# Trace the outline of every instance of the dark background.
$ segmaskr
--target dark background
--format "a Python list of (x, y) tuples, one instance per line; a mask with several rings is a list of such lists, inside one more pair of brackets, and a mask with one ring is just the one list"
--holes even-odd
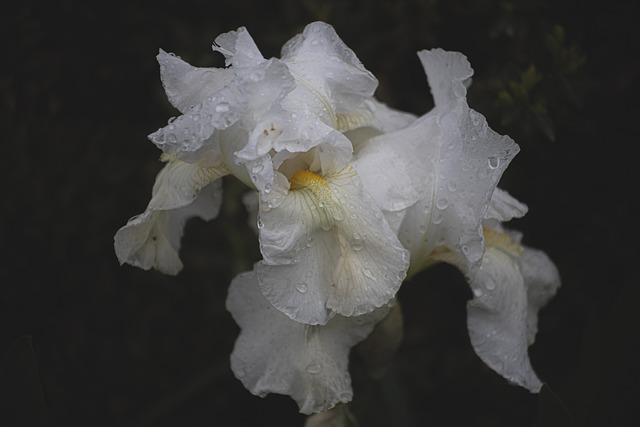
[(421, 114), (433, 106), (416, 50), (435, 47), (465, 52), (476, 72), (469, 96), (470, 105), (485, 115), (494, 129), (512, 136), (522, 149), (503, 177), (501, 186), (529, 205), (529, 214), (512, 225), (523, 232), (525, 244), (545, 250), (558, 266), (564, 285), (540, 315), (539, 334), (530, 351), (533, 366), (559, 399), (540, 398), (505, 382), (474, 355), (466, 330), (465, 303), (471, 295), (463, 278), (454, 269), (441, 265), (419, 275), (402, 287), (399, 297), (405, 316), (405, 338), (389, 374), (378, 383), (359, 375), (354, 357), (354, 409), (363, 426), (504, 426), (561, 425), (606, 426), (637, 426), (639, 314), (638, 231), (637, 140), (639, 48), (633, 42), (637, 15), (629, 2), (451, 0), (447, 1), (208, 1), (187, 2), (16, 2), (1, 12), (0, 127), (4, 148), (1, 170), (0, 358), (4, 357), (0, 424), (68, 426), (237, 426), (271, 424), (300, 427), (305, 421), (292, 400), (283, 396), (253, 397), (231, 374), (227, 361), (239, 329), (224, 308), (227, 286), (236, 273), (250, 268), (260, 255), (239, 198), (243, 188), (225, 177), (225, 203), (220, 217), (208, 224), (196, 219), (187, 225), (181, 255), (186, 268), (176, 278), (119, 265), (113, 251), (113, 234), (132, 216), (144, 211), (159, 164), (159, 151), (145, 138), (175, 114), (163, 93), (155, 56), (160, 47), (198, 66), (222, 66), (221, 58), (209, 48), (219, 34), (245, 25), (266, 57), (278, 56), (281, 45), (314, 19), (329, 22), (380, 82), (377, 96), (391, 106)]

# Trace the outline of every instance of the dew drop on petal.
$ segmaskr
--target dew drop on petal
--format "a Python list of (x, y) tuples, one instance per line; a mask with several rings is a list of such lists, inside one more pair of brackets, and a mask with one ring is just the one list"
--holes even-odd
[(221, 113), (228, 112), (230, 108), (228, 103), (226, 103), (222, 102), (215, 107), (215, 111), (219, 113)]
[(500, 160), (498, 157), (492, 156), (488, 158), (488, 163), (490, 168), (492, 169), (496, 169), (499, 165), (500, 164)]
[(481, 289), (479, 288), (473, 288), (473, 293), (475, 297), (479, 297), (483, 295), (483, 293)]
[(496, 288), (496, 284), (495, 281), (492, 280), (488, 280), (485, 284), (486, 289), (490, 291), (494, 290)]
[(441, 198), (436, 201), (436, 207), (441, 210), (443, 210), (447, 208), (449, 203), (447, 199), (445, 198)]
[(302, 282), (295, 284), (295, 288), (301, 293), (306, 293), (308, 289), (308, 285), (306, 283)]
[(320, 373), (321, 369), (321, 367), (319, 363), (314, 361), (315, 362), (310, 363), (306, 368), (306, 372), (310, 373), (311, 374), (316, 374)]

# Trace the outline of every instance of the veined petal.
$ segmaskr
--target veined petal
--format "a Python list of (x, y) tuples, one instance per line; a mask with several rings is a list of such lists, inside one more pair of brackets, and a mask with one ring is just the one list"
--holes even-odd
[(166, 274), (176, 275), (183, 267), (178, 255), (184, 224), (189, 218), (197, 216), (207, 221), (216, 217), (220, 208), (222, 197), (221, 185), (218, 179), (227, 173), (226, 167), (217, 160), (215, 153), (206, 154), (197, 164), (189, 164), (176, 159), (170, 160), (156, 178), (150, 203), (144, 213), (133, 218), (117, 232), (114, 238), (116, 254), (121, 264), (127, 263), (146, 270), (154, 268)]
[(298, 404), (302, 413), (308, 414), (328, 410), (340, 402), (349, 402), (353, 396), (348, 368), (348, 357), (351, 347), (365, 338), (372, 330), (376, 322), (382, 319), (390, 308), (385, 306), (369, 314), (354, 318), (347, 318), (337, 315), (324, 326), (312, 326), (293, 321), (272, 306), (262, 295), (254, 271), (239, 274), (231, 283), (226, 306), (242, 330), (231, 355), (231, 367), (235, 375), (253, 394), (263, 397), (269, 393), (289, 394)]
[(538, 312), (555, 294), (560, 286), (561, 282), (557, 268), (545, 253), (539, 250), (532, 249), (524, 246), (524, 252), (520, 259), (520, 269), (526, 286), (527, 292), (528, 309), (527, 316), (527, 329), (528, 341), (530, 345), (534, 342), (537, 329)]
[(516, 243), (510, 240), (507, 235), (488, 229), (487, 246), (481, 266), (468, 272), (469, 280), (474, 296), (467, 306), (467, 321), (471, 342), (477, 355), (491, 368), (505, 378), (534, 392), (538, 392), (542, 384), (531, 367), (528, 352), (530, 329), (530, 311), (525, 280), (520, 269), (519, 260), (523, 249)]
[(326, 324), (332, 311), (345, 316), (359, 316), (383, 305), (393, 298), (405, 276), (408, 265), (408, 254), (389, 227), (380, 210), (364, 190), (354, 170), (349, 166), (338, 173), (322, 176), (306, 170), (298, 172), (291, 179), (291, 190), (277, 208), (268, 210), (262, 205), (259, 220), (261, 250), (264, 260), (255, 266), (263, 294), (277, 308), (296, 321), (311, 324)]
[(192, 66), (178, 57), (160, 50), (157, 59), (160, 66), (161, 78), (167, 96), (172, 105), (182, 113), (187, 113), (192, 106), (199, 104), (231, 82), (234, 77), (234, 71), (230, 69), (206, 68), (198, 68)]

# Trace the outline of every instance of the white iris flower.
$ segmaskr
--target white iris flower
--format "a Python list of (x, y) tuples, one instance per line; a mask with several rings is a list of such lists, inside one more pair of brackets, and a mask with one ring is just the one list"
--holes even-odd
[(543, 253), (521, 246), (519, 236), (507, 233), (500, 224), (526, 213), (527, 207), (495, 186), (519, 148), (510, 138), (490, 130), (484, 117), (467, 106), (466, 93), (473, 71), (463, 55), (438, 49), (419, 52), (436, 105), (423, 117), (392, 110), (373, 98), (378, 82), (328, 24), (315, 22), (285, 44), (279, 58), (265, 59), (244, 27), (217, 37), (212, 48), (225, 56), (227, 68), (197, 68), (162, 50), (158, 56), (162, 81), (170, 102), (182, 114), (148, 137), (163, 151), (161, 159), (167, 163), (157, 177), (148, 208), (115, 233), (115, 247), (119, 262), (176, 275), (183, 267), (178, 255), (184, 224), (191, 217), (214, 219), (221, 208), (221, 177), (231, 174), (255, 191), (245, 199), (255, 224), (263, 259), (249, 272), (238, 275), (231, 284), (226, 306), (242, 329), (231, 358), (233, 372), (253, 394), (281, 393), (293, 396), (304, 414), (325, 411), (352, 398), (348, 364), (349, 350), (368, 335), (393, 304), (404, 278), (441, 261), (457, 266), (469, 280), (474, 296), (468, 305), (468, 324), (473, 347), (485, 363), (508, 379), (535, 392), (542, 386), (530, 365), (527, 349), (536, 334), (537, 312), (555, 292), (560, 282), (555, 266)]

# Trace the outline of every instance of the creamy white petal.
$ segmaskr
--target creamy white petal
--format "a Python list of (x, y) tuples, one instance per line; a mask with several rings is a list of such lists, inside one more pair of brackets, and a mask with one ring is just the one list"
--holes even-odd
[(532, 249), (525, 246), (524, 251), (520, 259), (520, 269), (524, 279), (527, 290), (528, 310), (527, 325), (528, 339), (529, 345), (534, 342), (537, 331), (538, 312), (555, 294), (560, 286), (561, 282), (558, 270), (554, 264), (545, 253), (539, 250)]
[(166, 274), (176, 275), (183, 267), (178, 254), (185, 221), (196, 216), (208, 221), (216, 217), (220, 208), (222, 197), (221, 183), (217, 179), (227, 173), (226, 167), (219, 162), (219, 156), (210, 153), (204, 156), (199, 163), (191, 164), (174, 159), (169, 161), (156, 178), (150, 203), (144, 213), (133, 218), (117, 232), (114, 238), (115, 251), (121, 264), (128, 263), (146, 270), (154, 268)]
[(227, 307), (242, 330), (231, 355), (231, 367), (235, 375), (252, 393), (262, 397), (269, 393), (289, 394), (298, 404), (301, 412), (307, 414), (328, 410), (340, 402), (349, 402), (353, 396), (348, 368), (349, 349), (369, 334), (378, 320), (382, 319), (388, 311), (387, 305), (362, 317), (348, 318), (336, 315), (325, 326), (311, 326), (296, 322), (275, 309), (262, 295), (254, 271), (239, 274), (231, 283), (227, 300)]
[(201, 68), (192, 66), (178, 57), (160, 50), (157, 59), (160, 66), (161, 79), (168, 98), (172, 105), (182, 113), (188, 112), (191, 107), (202, 102), (210, 96), (219, 91), (233, 80), (235, 72), (231, 69)]
[(255, 265), (263, 294), (273, 305), (293, 319), (307, 324), (325, 324), (333, 311), (345, 316), (355, 316), (370, 312), (393, 298), (405, 276), (408, 265), (408, 254), (389, 227), (380, 210), (364, 190), (354, 170), (348, 167), (338, 173), (322, 177), (309, 171), (303, 171), (291, 178), (292, 188), (277, 208), (267, 209), (262, 205), (259, 218), (260, 240), (263, 261)]
[(505, 378), (534, 392), (538, 392), (542, 384), (531, 367), (528, 352), (528, 330), (529, 326), (527, 288), (519, 267), (518, 259), (511, 254), (497, 247), (488, 245), (480, 268), (474, 268), (468, 276), (474, 296), (467, 306), (467, 321), (471, 343), (477, 355), (491, 368)]
[(519, 218), (524, 216), (528, 212), (528, 207), (523, 203), (516, 199), (507, 192), (497, 187), (496, 187), (494, 191), (486, 213), (485, 214), (485, 219), (494, 220), (501, 222), (507, 222), (514, 218)]

